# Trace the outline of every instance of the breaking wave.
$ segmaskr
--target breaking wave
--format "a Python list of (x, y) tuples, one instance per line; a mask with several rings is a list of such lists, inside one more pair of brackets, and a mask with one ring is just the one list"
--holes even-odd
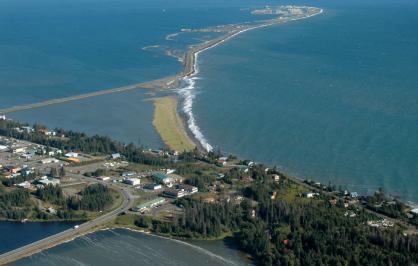
[[(187, 125), (189, 129), (196, 139), (198, 140), (202, 147), (208, 151), (212, 151), (213, 148), (203, 134), (200, 128), (197, 124), (193, 111), (193, 106), (194, 100), (196, 96), (195, 84), (198, 77), (192, 76), (183, 78), (184, 83), (185, 85), (181, 88), (178, 91), (181, 96), (183, 100), (182, 109), (183, 113), (187, 116)], [(197, 67), (194, 75), (198, 74)]]

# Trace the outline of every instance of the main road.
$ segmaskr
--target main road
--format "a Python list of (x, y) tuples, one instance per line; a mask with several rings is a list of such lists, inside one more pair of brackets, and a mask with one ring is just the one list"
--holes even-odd
[(113, 188), (117, 190), (122, 194), (124, 199), (122, 205), (116, 209), (97, 218), (93, 220), (91, 220), (79, 225), (78, 228), (72, 228), (67, 230), (43, 239), (32, 243), (22, 247), (0, 255), (0, 265), (7, 264), (28, 256), (57, 245), (76, 237), (89, 232), (94, 228), (98, 226), (106, 223), (111, 221), (119, 214), (129, 210), (129, 209), (133, 203), (133, 199), (131, 195), (128, 190), (117, 186), (113, 184), (108, 184), (108, 186)]

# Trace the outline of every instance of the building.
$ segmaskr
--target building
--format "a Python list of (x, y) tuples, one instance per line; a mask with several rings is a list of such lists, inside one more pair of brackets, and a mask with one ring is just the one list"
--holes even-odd
[(47, 128), (40, 128), (39, 130), (38, 128), (38, 132), (45, 135), (48, 135), (49, 131)]
[(25, 168), (21, 170), (21, 175), (24, 177), (26, 177), (32, 174), (34, 174), (34, 172), (35, 172), (33, 168), (31, 168), (25, 167)]
[(58, 185), (60, 184), (60, 180), (59, 179), (51, 178), (45, 178), (47, 179), (43, 179), (36, 181), (40, 184), (44, 186), (51, 185)]
[(34, 132), (34, 129), (32, 127), (24, 126), (25, 127), (21, 127), (21, 130), (27, 132), (25, 133), (30, 133)]
[(146, 184), (142, 187), (145, 189), (150, 190), (158, 190), (162, 188), (161, 184), (157, 184), (151, 183), (153, 184)]
[(186, 194), (184, 190), (180, 189), (167, 189), (163, 192), (163, 196), (171, 198), (180, 198), (186, 196)]
[(131, 177), (136, 175), (136, 173), (132, 171), (127, 171), (129, 172), (124, 172), (122, 173), (122, 177)]
[(418, 208), (415, 208), (410, 211), (413, 215), (418, 216)]
[(13, 148), (12, 153), (24, 153), (26, 151), (26, 147), (15, 147), (17, 148)]
[(42, 160), (41, 161), (42, 165), (43, 164), (58, 163), (60, 161), (54, 158), (47, 158)]
[(219, 158), (216, 162), (217, 167), (218, 166), (222, 166), (220, 167), (225, 166), (226, 166), (227, 162), (225, 160), (221, 160)]
[(280, 180), (280, 175), (274, 174), (273, 177), (272, 177), (275, 182), (279, 182)]
[(113, 153), (111, 156), (112, 159), (119, 159), (121, 157), (120, 153)]
[(17, 187), (26, 189), (30, 188), (31, 184), (27, 181), (25, 181), (23, 182), (15, 185), (17, 186)]
[(0, 115), (0, 120), (6, 120), (6, 116), (4, 115)]
[(138, 178), (127, 178), (129, 179), (125, 179), (124, 182), (125, 183), (130, 185), (135, 186), (139, 185), (141, 180)]
[(8, 146), (0, 145), (0, 151), (6, 151), (10, 148)]
[(158, 197), (154, 199), (140, 204), (135, 207), (134, 206), (131, 210), (135, 212), (143, 212), (151, 208), (155, 207), (164, 203), (165, 201), (165, 199), (161, 197)]
[(70, 153), (66, 153), (65, 156), (65, 157), (70, 158), (76, 158), (80, 155), (78, 153), (72, 152), (68, 152)]
[(350, 195), (351, 198), (357, 198), (358, 197), (358, 193), (356, 192), (351, 192)]
[(302, 197), (307, 198), (313, 198), (315, 195), (315, 193), (311, 192), (303, 192), (302, 195)]
[(81, 162), (80, 159), (74, 157), (71, 157), (67, 158), (67, 161), (74, 163), (80, 163)]
[(175, 187), (180, 190), (184, 190), (187, 194), (193, 194), (198, 192), (198, 188), (197, 187), (185, 184), (180, 184)]
[(110, 177), (104, 176), (100, 176), (96, 178), (99, 180), (104, 181), (110, 180)]
[(174, 181), (173, 178), (170, 177), (163, 173), (159, 172), (156, 172), (152, 174), (152, 178), (158, 183), (160, 183), (166, 185), (172, 183)]

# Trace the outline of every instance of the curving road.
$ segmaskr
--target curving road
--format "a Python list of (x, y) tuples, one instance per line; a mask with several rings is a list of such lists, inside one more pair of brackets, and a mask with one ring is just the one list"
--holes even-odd
[(72, 228), (22, 247), (0, 255), (0, 265), (4, 265), (28, 256), (59, 244), (88, 232), (95, 227), (106, 223), (111, 221), (119, 214), (123, 212), (128, 211), (133, 203), (133, 198), (127, 190), (112, 184), (107, 185), (119, 191), (123, 195), (124, 199), (123, 203), (120, 207), (93, 220), (88, 221), (82, 224), (77, 228)]

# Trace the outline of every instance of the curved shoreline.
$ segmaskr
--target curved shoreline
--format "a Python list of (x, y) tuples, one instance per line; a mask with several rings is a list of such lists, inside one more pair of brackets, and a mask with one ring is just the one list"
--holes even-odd
[(200, 45), (195, 46), (186, 53), (184, 63), (185, 61), (185, 68), (183, 76), (179, 74), (178, 78), (183, 80), (188, 85), (178, 90), (183, 97), (183, 113), (185, 114), (187, 122), (187, 132), (190, 138), (198, 141), (197, 146), (209, 152), (213, 150), (213, 147), (204, 136), (196, 122), (196, 120), (192, 111), (194, 95), (190, 94), (194, 89), (195, 80), (194, 80), (195, 76), (199, 73), (198, 68), (198, 58), (200, 54), (225, 42), (237, 36), (242, 33), (252, 30), (285, 23), (288, 22), (309, 18), (323, 13), (323, 9), (315, 8), (317, 12), (312, 13), (305, 16), (292, 18), (282, 21), (280, 17), (253, 25), (235, 25), (235, 27), (244, 27), (241, 29), (229, 31), (226, 35)]

